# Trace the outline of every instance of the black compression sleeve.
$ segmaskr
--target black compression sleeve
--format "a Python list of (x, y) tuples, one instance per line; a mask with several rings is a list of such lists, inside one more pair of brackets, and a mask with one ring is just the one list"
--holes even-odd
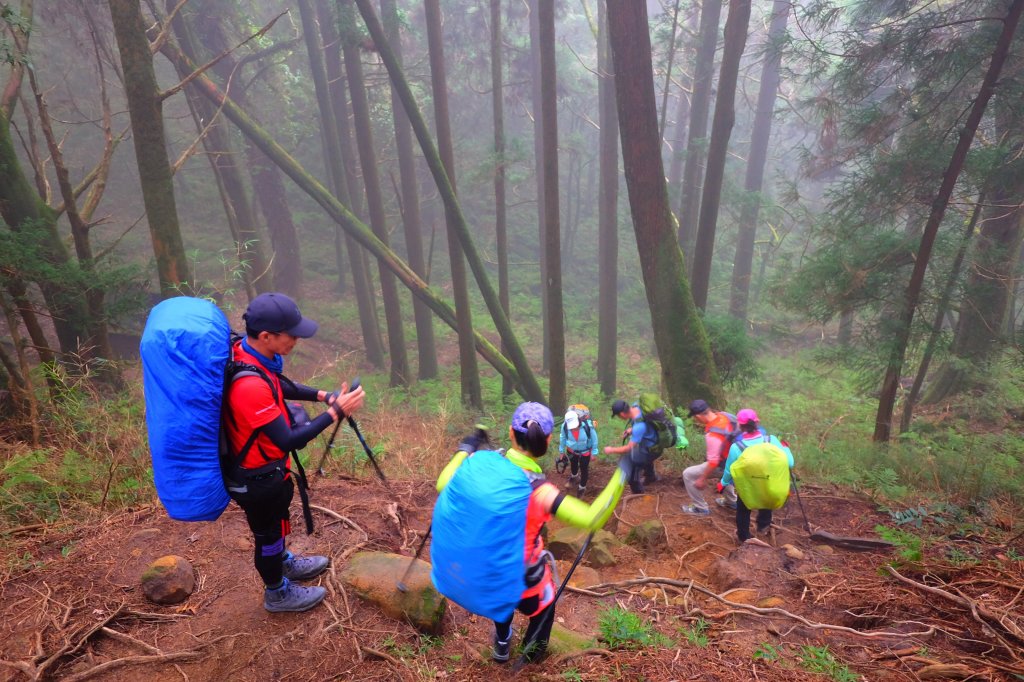
[(261, 429), (277, 447), (286, 452), (301, 449), (311, 440), (334, 422), (328, 412), (324, 412), (308, 423), (300, 426), (290, 427), (284, 417), (280, 415)]
[(281, 384), (283, 397), (288, 400), (294, 400), (318, 402), (318, 397), (319, 389), (313, 388), (309, 386), (297, 383), (293, 383), (286, 381), (282, 381)]

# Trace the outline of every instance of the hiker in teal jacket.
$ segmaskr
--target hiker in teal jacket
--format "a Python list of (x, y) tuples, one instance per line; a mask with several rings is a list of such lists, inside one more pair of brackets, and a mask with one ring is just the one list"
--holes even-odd
[(596, 457), (598, 453), (598, 434), (592, 420), (581, 420), (579, 416), (575, 410), (570, 409), (565, 415), (559, 438), (559, 457), (563, 457), (568, 450), (571, 474), (566, 484), (567, 488), (578, 481), (577, 496), (582, 497), (585, 493), (589, 475), (589, 468), (592, 457)]

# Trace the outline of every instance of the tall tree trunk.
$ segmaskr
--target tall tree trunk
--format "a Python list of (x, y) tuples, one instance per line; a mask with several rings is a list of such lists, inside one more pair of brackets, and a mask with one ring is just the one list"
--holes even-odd
[[(482, 409), (482, 398), (476, 359), (471, 343), (472, 321), (463, 251), (456, 233), (455, 218), (446, 206), (446, 220), (452, 284), (459, 329), (460, 368), (462, 400), (465, 405), (477, 409)], [(441, 16), (439, 0), (424, 0), (425, 9), (435, 122), (439, 153), (452, 189), (456, 188), (454, 156), (449, 114)]]
[(521, 383), (516, 389), (530, 400), (542, 401), (544, 397), (511, 325), (489, 280), (483, 261), (475, 247), (470, 230), (437, 148), (434, 144), (410, 87), (390, 48), (370, 0), (356, 0), (357, 5), (392, 80), (398, 90), (425, 159), (445, 206), (446, 217), (450, 217), (460, 243), (473, 273), (498, 334), (507, 345), (510, 360)]
[(273, 256), (272, 269), (274, 285), (276, 289), (295, 298), (302, 297), (303, 273), (298, 236), (280, 172), (256, 146), (246, 142), (246, 153), (253, 190), (266, 224), (270, 239)]
[(736, 251), (733, 266), (730, 307), (730, 314), (740, 320), (746, 321), (754, 250), (765, 168), (777, 93), (780, 79), (781, 52), (791, 5), (790, 0), (774, 0), (762, 67), (760, 86), (751, 136), (751, 144), (748, 156), (744, 188), (746, 193), (740, 215)]
[[(502, 27), (501, 0), (490, 0), (492, 108), (493, 117), (495, 160), (494, 178), (495, 206), (495, 235), (499, 285), (499, 300), (506, 316), (510, 316), (510, 301), (508, 259), (507, 219), (505, 173), (505, 139), (503, 93)], [(513, 388), (509, 382), (503, 379), (502, 386), (502, 396), (511, 395)], [(502, 341), (501, 348), (503, 355), (508, 353), (506, 344)], [(394, 43), (389, 37), (389, 42)]]
[(559, 199), (559, 181), (555, 41), (554, 0), (538, 0), (541, 89), (541, 117), (543, 121), (543, 161), (545, 185), (544, 194), (545, 213), (544, 250), (547, 260), (545, 285), (547, 292), (547, 329), (549, 353), (549, 406), (555, 410), (562, 410), (567, 406), (566, 396), (565, 345), (562, 288)]
[(615, 74), (629, 74), (629, 78), (617, 78), (615, 86), (625, 175), (640, 261), (662, 373), (670, 404), (678, 409), (695, 398), (702, 397), (714, 404), (722, 404), (722, 396), (707, 336), (690, 293), (669, 207), (659, 137), (646, 3), (629, 0), (608, 0), (608, 25)]
[(664, 138), (666, 127), (669, 94), (672, 81), (671, 76), (675, 56), (677, 36), (678, 18), (680, 7), (680, 0), (675, 0), (674, 4), (665, 76), (665, 84), (662, 93), (662, 100), (659, 127), (659, 137)]
[[(307, 50), (314, 82), (320, 117), (321, 133), (324, 144), (325, 162), (335, 195), (343, 204), (349, 204), (351, 198), (345, 176), (346, 158), (342, 156), (337, 119), (341, 117), (340, 113), (336, 114), (325, 67), (316, 23), (309, 0), (299, 0), (299, 8)], [(348, 251), (359, 313), (361, 329), (368, 361), (373, 365), (379, 367), (384, 365), (384, 354), (372, 291), (367, 282), (363, 259), (360, 250), (350, 242)], [(331, 25), (332, 21), (326, 21), (321, 28)]]
[(900, 433), (906, 432), (911, 425), (914, 409), (941, 333), (944, 319), (948, 312), (949, 304), (959, 278), (962, 265), (976, 224), (979, 218), (984, 200), (984, 194), (978, 198), (971, 216), (966, 225), (955, 257), (942, 292), (936, 304), (936, 313), (915, 379), (906, 398), (900, 424)]
[[(670, 204), (679, 216), (682, 189), (683, 165), (685, 157), (688, 124), (690, 119), (692, 92), (694, 84), (693, 77), (696, 53), (691, 40), (686, 40), (683, 47), (684, 69), (679, 78), (681, 87), (677, 106), (675, 131), (668, 180)], [(697, 36), (701, 5), (695, 2), (690, 8), (687, 20), (687, 33)], [(686, 71), (687, 66), (691, 71)]]
[(1007, 57), (1024, 5), (1024, 0), (1013, 0), (1010, 5), (987, 71), (978, 94), (960, 132), (959, 139), (943, 178), (924, 229), (899, 321), (899, 325), (881, 390), (873, 437), (874, 442), (888, 442), (891, 432), (893, 411), (911, 328), (932, 248), (942, 219), (980, 122), (995, 89), (998, 78)]
[[(371, 226), (378, 239), (390, 248), (388, 230), (378, 171), (368, 101), (366, 93), (358, 44), (344, 35), (342, 43), (344, 63), (350, 91), (357, 145), (366, 194)], [(379, 275), (388, 333), (388, 343), (390, 359), (390, 385), (394, 387), (408, 385), (409, 371), (402, 317), (401, 304), (394, 276), (383, 263), (379, 263)], [(353, 8), (346, 6), (344, 30), (357, 34), (357, 14)]]
[(721, 15), (722, 0), (704, 0), (701, 11), (698, 47), (693, 79), (693, 93), (690, 104), (690, 118), (688, 127), (686, 152), (681, 191), (678, 239), (685, 254), (688, 265), (693, 263), (692, 245), (697, 231), (704, 163), (707, 143), (706, 138), (714, 72), (714, 62)]
[(616, 107), (616, 82), (608, 38), (608, 20), (605, 2), (598, 2), (598, 82), (599, 144), (599, 209), (598, 224), (599, 300), (598, 304), (599, 326), (597, 376), (603, 395), (610, 396), (616, 392), (617, 358), (618, 249), (619, 137), (618, 114)]
[(550, 366), (550, 334), (547, 327), (550, 317), (548, 311), (548, 280), (547, 271), (549, 260), (546, 250), (546, 205), (544, 193), (547, 185), (544, 175), (543, 116), (541, 60), (540, 51), (539, 0), (528, 0), (530, 45), (529, 58), (531, 82), (531, 98), (534, 140), (534, 162), (538, 227), (537, 252), (539, 264), (541, 288), (542, 348), (542, 373), (548, 373)]
[(131, 123), (142, 194), (151, 236), (162, 294), (166, 297), (177, 295), (179, 285), (187, 280), (188, 269), (177, 215), (171, 169), (167, 152), (162, 114), (162, 98), (157, 83), (139, 0), (108, 0), (119, 51)]
[(715, 239), (728, 146), (735, 119), (735, 96), (740, 62), (745, 48), (751, 9), (751, 0), (731, 0), (726, 21), (724, 46), (704, 183), (701, 202), (691, 281), (694, 300), (699, 309), (706, 309)]
[[(428, 304), (438, 317), (454, 330), (458, 331), (455, 311), (442, 297), (409, 268), (397, 255), (378, 240), (371, 230), (316, 179), (303, 168), (261, 127), (231, 100), (207, 76), (199, 75), (194, 81), (203, 93), (251, 140), (340, 226), (374, 256), (385, 261), (388, 266), (415, 295)], [(521, 350), (507, 319), (492, 312), (499, 334), (507, 337), (513, 353), (517, 358), (514, 364), (507, 359), (480, 333), (473, 331), (477, 350), (502, 376), (507, 376), (524, 399), (538, 401), (544, 399), (539, 386), (525, 362)], [(195, 68), (173, 44), (166, 43), (159, 49), (170, 61), (186, 63)], [(397, 83), (408, 112), (416, 104), (404, 79)], [(422, 146), (426, 128), (417, 110), (412, 123)], [(374, 14), (370, 14), (375, 23), (371, 28), (378, 45), (385, 44), (382, 29)], [(501, 312), (493, 290), (484, 291), (489, 308)], [(432, 170), (441, 166), (433, 145), (427, 145), (425, 151), (431, 158)], [(459, 237), (471, 246), (463, 219)], [(479, 255), (474, 253), (474, 272), (483, 270)], [(451, 202), (450, 194), (446, 194), (446, 204), (450, 203), (458, 214), (458, 204)], [(441, 168), (443, 184), (450, 189)]]
[[(423, 252), (422, 227), (416, 162), (412, 144), (411, 127), (403, 106), (393, 85), (391, 91), (391, 101), (394, 121), (395, 141), (399, 164), (402, 202), (402, 219), (410, 267), (419, 275), (425, 278), (426, 268)], [(431, 379), (437, 376), (438, 368), (432, 315), (426, 305), (414, 298), (414, 312), (417, 334), (418, 362), (418, 378)], [(400, 65), (403, 61), (401, 46), (400, 20), (395, 0), (381, 0), (381, 14), (388, 40)]]

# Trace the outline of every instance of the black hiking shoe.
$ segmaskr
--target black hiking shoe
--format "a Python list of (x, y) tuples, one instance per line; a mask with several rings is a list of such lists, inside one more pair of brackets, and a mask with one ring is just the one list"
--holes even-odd
[(496, 635), (495, 635), (492, 653), (492, 659), (497, 662), (503, 663), (508, 661), (510, 657), (512, 632), (510, 632), (509, 639), (505, 641), (498, 640)]

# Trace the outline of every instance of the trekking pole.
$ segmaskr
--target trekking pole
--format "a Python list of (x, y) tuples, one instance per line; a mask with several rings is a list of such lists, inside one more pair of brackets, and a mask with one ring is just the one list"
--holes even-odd
[[(323, 468), (324, 463), (329, 453), (332, 448), (337, 434), (343, 421), (339, 419), (334, 428), (328, 441), (324, 451), (319, 461), (316, 472), (317, 476), (324, 476), (325, 472)], [(359, 389), (360, 384), (360, 378), (356, 376), (349, 388), (349, 392)]]
[(416, 562), (421, 554), (431, 534), (432, 528), (432, 523), (430, 524), (417, 550), (403, 576), (396, 584), (397, 589), (402, 593), (406, 593), (408, 590), (406, 583), (412, 572)]
[(804, 520), (806, 532), (810, 535), (812, 533), (806, 513), (800, 496), (799, 489), (797, 485), (794, 471), (791, 468), (791, 481), (793, 485), (801, 512)]
[(390, 484), (378, 464), (371, 449), (365, 440), (356, 422), (352, 416), (347, 416), (347, 422), (353, 430), (362, 446), (377, 475), (388, 489), (391, 490)]

